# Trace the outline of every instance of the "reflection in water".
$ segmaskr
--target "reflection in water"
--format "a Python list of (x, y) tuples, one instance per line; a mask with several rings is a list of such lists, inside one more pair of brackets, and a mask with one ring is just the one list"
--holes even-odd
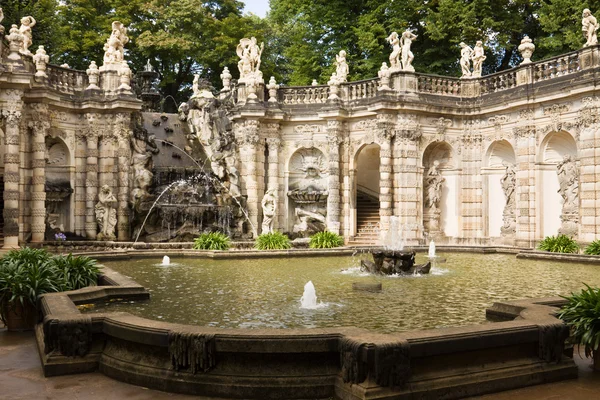
[[(433, 269), (430, 275), (397, 277), (373, 276), (361, 273), (356, 259), (348, 257), (225, 260), (183, 259), (167, 268), (150, 260), (133, 260), (107, 263), (108, 266), (132, 278), (151, 291), (151, 301), (97, 306), (93, 312), (126, 311), (139, 316), (171, 322), (230, 328), (288, 328), (354, 326), (381, 332), (389, 332), (450, 326), (458, 326), (485, 322), (485, 308), (491, 306), (494, 301), (565, 295), (583, 287), (583, 282), (593, 285), (600, 285), (600, 276), (595, 265), (559, 263), (516, 259), (514, 255), (441, 254), (448, 262)], [(300, 308), (298, 302), (307, 281), (312, 281), (319, 291), (319, 299), (326, 307), (310, 310)], [(352, 289), (352, 282), (374, 283), (381, 282), (384, 288), (381, 292), (356, 291)], [(425, 253), (416, 258), (427, 258)]]

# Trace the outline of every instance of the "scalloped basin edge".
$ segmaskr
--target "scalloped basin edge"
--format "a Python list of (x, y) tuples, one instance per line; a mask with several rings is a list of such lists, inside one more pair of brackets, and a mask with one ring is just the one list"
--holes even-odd
[(577, 368), (564, 344), (569, 329), (552, 314), (564, 301), (561, 297), (496, 303), (486, 311), (489, 317), (503, 322), (472, 326), (382, 334), (351, 327), (338, 328), (282, 330), (274, 329), (224, 329), (176, 324), (145, 319), (126, 313), (82, 314), (75, 305), (117, 299), (130, 300), (149, 299), (149, 293), (138, 283), (104, 266), (98, 286), (67, 292), (46, 294), (39, 298), (42, 320), (36, 327), (36, 338), (45, 376), (100, 371), (112, 378), (129, 383), (164, 391), (224, 398), (286, 399), (333, 398), (346, 400), (365, 399), (460, 398), (577, 377)]

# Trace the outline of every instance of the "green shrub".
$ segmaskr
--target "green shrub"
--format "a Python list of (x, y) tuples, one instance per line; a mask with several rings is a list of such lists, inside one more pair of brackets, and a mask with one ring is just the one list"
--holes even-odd
[(211, 232), (209, 233), (204, 233), (195, 239), (194, 243), (193, 248), (197, 250), (228, 250), (231, 245), (229, 237), (223, 233), (219, 232)]
[(85, 256), (75, 256), (69, 254), (67, 255), (58, 255), (51, 258), (50, 265), (55, 271), (57, 278), (61, 280), (62, 291), (74, 290), (89, 286), (96, 286), (100, 271), (95, 260)]
[(332, 248), (339, 247), (343, 246), (344, 242), (343, 237), (339, 235), (332, 232), (326, 231), (322, 231), (324, 232), (319, 232), (310, 237), (309, 246), (311, 248)]
[(569, 302), (558, 312), (558, 317), (564, 321), (571, 330), (571, 337), (570, 341), (575, 344), (579, 344), (584, 347), (586, 357), (590, 357), (593, 353), (599, 349), (600, 341), (600, 289), (591, 287), (586, 285), (587, 289), (583, 289), (579, 294), (572, 293), (570, 297), (563, 297)]
[(600, 255), (600, 240), (596, 240), (592, 242), (585, 248), (584, 253), (588, 255)]
[(579, 245), (570, 237), (562, 234), (555, 236), (549, 236), (545, 238), (539, 243), (538, 248), (540, 250), (558, 253), (577, 253), (579, 250)]
[(99, 269), (94, 260), (84, 256), (52, 256), (43, 249), (32, 249), (26, 247), (22, 249), (10, 251), (0, 261), (0, 319), (5, 320), (5, 312), (10, 308), (14, 309), (17, 304), (24, 306), (28, 303), (36, 307), (38, 296), (47, 293), (77, 289), (87, 286), (96, 285), (99, 273)]
[(256, 240), (255, 248), (259, 250), (271, 250), (286, 249), (290, 249), (291, 247), (290, 239), (285, 235), (279, 232), (268, 233), (259, 235)]

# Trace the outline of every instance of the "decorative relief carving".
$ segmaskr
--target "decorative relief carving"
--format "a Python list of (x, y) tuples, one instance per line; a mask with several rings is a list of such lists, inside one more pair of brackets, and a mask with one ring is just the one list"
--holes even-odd
[(374, 118), (370, 119), (369, 119), (358, 121), (354, 126), (354, 130), (363, 131), (371, 131), (375, 129), (376, 129), (377, 120)]
[(569, 111), (571, 107), (571, 103), (566, 103), (564, 104), (553, 104), (552, 106), (544, 107), (543, 110), (543, 114), (546, 116), (550, 116), (551, 124), (545, 127), (545, 131), (547, 132), (552, 130), (556, 131), (560, 131), (563, 127), (561, 121), (561, 114)]
[(307, 135), (311, 136), (312, 138), (312, 135), (325, 132), (325, 126), (323, 125), (311, 124), (306, 124), (304, 125), (299, 125), (294, 127), (294, 132), (298, 134)]
[(559, 184), (559, 193), (563, 199), (563, 204), (561, 218), (561, 227), (559, 233), (572, 236), (578, 235), (579, 209), (579, 171), (575, 161), (570, 155), (566, 155), (562, 161), (557, 164), (557, 172)]
[(452, 126), (452, 120), (442, 117), (435, 119), (431, 119), (430, 121), (436, 128), (436, 132), (439, 137), (439, 140), (442, 140), (445, 134), (446, 130)]

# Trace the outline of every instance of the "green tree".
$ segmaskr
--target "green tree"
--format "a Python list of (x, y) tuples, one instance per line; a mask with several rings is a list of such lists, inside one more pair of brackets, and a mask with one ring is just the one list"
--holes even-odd
[(36, 21), (36, 25), (32, 29), (33, 44), (30, 48), (31, 53), (35, 53), (39, 45), (44, 45), (47, 52), (51, 53), (55, 51), (58, 36), (56, 34), (59, 27), (56, 17), (57, 7), (57, 0), (9, 0), (2, 2), (1, 6), (4, 14), (4, 19), (2, 23), (5, 27), (7, 35), (12, 24), (19, 26), (21, 18), (27, 16), (33, 16)]

